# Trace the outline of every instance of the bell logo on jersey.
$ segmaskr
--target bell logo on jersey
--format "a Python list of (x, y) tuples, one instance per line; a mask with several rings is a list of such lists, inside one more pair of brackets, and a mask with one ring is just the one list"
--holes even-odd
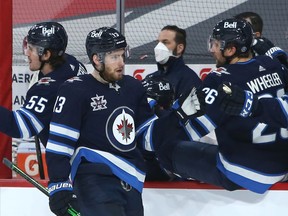
[(237, 22), (230, 23), (228, 22), (224, 22), (224, 28), (236, 28), (237, 26)]
[(105, 97), (103, 96), (98, 96), (96, 93), (96, 96), (91, 98), (92, 102), (90, 104), (93, 109), (93, 111), (97, 111), (105, 109), (107, 109), (106, 103), (107, 105), (107, 100), (103, 98)]
[(118, 107), (117, 109), (112, 112), (107, 121), (106, 128), (106, 132), (109, 141), (113, 147), (120, 151), (125, 152), (133, 150), (136, 146), (135, 139), (136, 133), (135, 129), (135, 125), (133, 117), (134, 113), (130, 108), (126, 107)]

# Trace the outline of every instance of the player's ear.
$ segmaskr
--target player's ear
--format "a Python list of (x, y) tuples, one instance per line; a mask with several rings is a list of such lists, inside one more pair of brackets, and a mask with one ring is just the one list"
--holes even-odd
[(49, 60), (49, 58), (50, 58), (52, 54), (50, 50), (46, 50), (41, 57), (42, 60), (45, 61)]
[(92, 57), (93, 62), (96, 66), (100, 64), (99, 56), (96, 54), (95, 53)]
[(254, 34), (256, 38), (260, 38), (261, 37), (261, 33), (259, 32), (254, 32)]
[(184, 48), (184, 44), (181, 44), (181, 43), (177, 45), (177, 55), (182, 55)]
[(236, 53), (236, 49), (237, 50), (235, 46), (230, 46), (226, 48), (225, 49), (225, 56), (228, 57), (232, 56)]

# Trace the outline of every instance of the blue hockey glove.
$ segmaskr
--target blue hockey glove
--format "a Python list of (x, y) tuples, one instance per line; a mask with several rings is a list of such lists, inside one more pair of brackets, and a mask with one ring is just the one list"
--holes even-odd
[(50, 209), (55, 215), (60, 216), (62, 216), (81, 215), (76, 213), (80, 210), (79, 209), (76, 196), (73, 192), (73, 188), (72, 185), (70, 181), (64, 181), (66, 182), (49, 183), (48, 187), (49, 195), (50, 193), (49, 199), (49, 203)]
[(283, 50), (280, 48), (275, 46), (271, 41), (266, 38), (262, 37), (263, 38), (255, 38), (253, 42), (252, 47), (253, 51), (258, 55), (264, 55), (268, 56), (272, 58), (276, 58), (284, 65), (288, 68), (288, 66), (287, 53)]
[(173, 111), (174, 109), (176, 113), (180, 120), (185, 124), (188, 122), (189, 118), (196, 115), (197, 116), (203, 114), (204, 110), (204, 108), (203, 103), (200, 102), (202, 97), (202, 91), (197, 91), (195, 87), (193, 89), (188, 92), (181, 95), (179, 99), (175, 101), (172, 107)]
[(218, 93), (217, 100), (220, 106), (221, 110), (222, 110), (227, 114), (235, 116), (238, 116), (247, 117), (253, 114), (253, 113), (257, 108), (258, 101), (257, 97), (254, 97), (253, 93), (249, 91), (244, 90), (235, 85), (231, 85), (231, 83), (225, 82), (223, 84), (218, 87)]

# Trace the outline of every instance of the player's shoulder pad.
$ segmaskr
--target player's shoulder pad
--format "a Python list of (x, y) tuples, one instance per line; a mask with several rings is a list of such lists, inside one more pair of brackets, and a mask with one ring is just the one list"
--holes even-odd
[(209, 76), (209, 74), (219, 76), (221, 76), (225, 74), (226, 75), (230, 75), (230, 73), (228, 72), (226, 67), (218, 67), (220, 68), (216, 68), (212, 70), (211, 71), (207, 76)]
[(43, 78), (39, 79), (36, 85), (39, 86), (43, 85), (44, 86), (48, 86), (55, 82), (56, 82), (56, 80), (50, 77), (41, 77)]

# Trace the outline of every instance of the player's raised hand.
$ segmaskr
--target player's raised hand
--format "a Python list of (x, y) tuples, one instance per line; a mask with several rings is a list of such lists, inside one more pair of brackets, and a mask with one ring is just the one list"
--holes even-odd
[(263, 37), (261, 38), (254, 38), (252, 46), (253, 51), (258, 55), (264, 55), (268, 56), (272, 58), (276, 58), (284, 65), (288, 68), (288, 63), (287, 54), (285, 51), (278, 47), (273, 44), (269, 39)]
[(230, 115), (237, 116), (247, 117), (250, 116), (257, 107), (258, 101), (257, 97), (253, 95), (253, 93), (249, 91), (244, 90), (240, 88), (236, 85), (232, 85), (231, 83), (225, 82), (218, 87), (218, 100), (221, 110)]
[(194, 86), (189, 92), (182, 94), (178, 100), (176, 100), (172, 107), (176, 112), (176, 113), (182, 122), (186, 123), (191, 117), (196, 115), (198, 116), (203, 114), (204, 112), (205, 106), (205, 102), (202, 103), (204, 97), (203, 93), (204, 94), (201, 90), (197, 90)]

